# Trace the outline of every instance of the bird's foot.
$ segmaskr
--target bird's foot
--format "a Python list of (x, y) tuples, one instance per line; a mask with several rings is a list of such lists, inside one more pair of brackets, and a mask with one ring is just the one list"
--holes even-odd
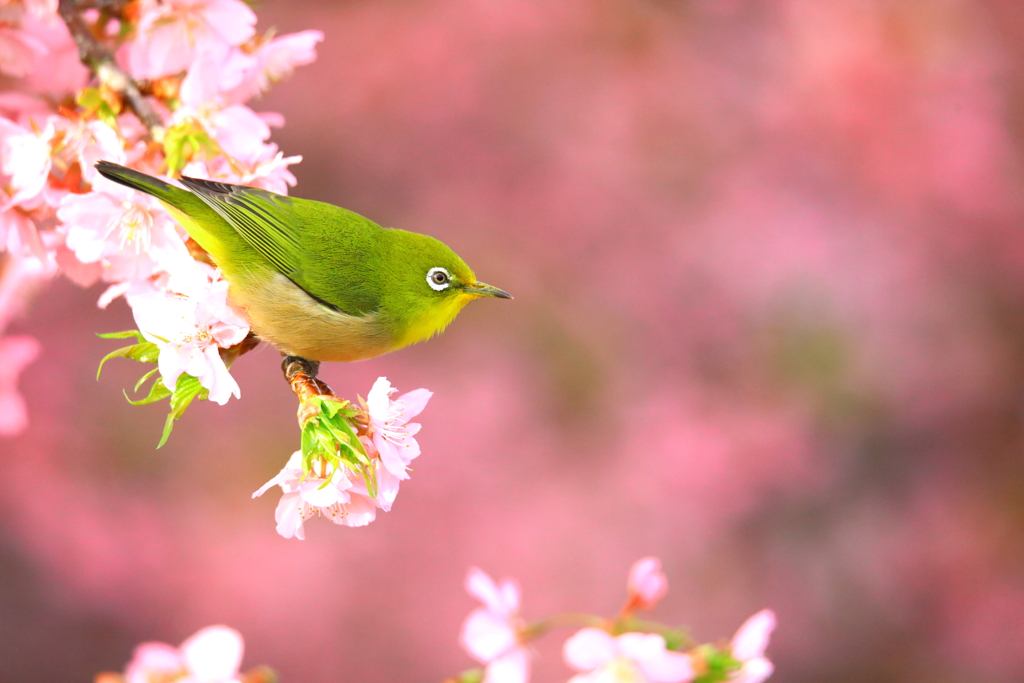
[(285, 356), (282, 361), (282, 370), (292, 389), (299, 400), (299, 406), (297, 415), (300, 427), (303, 428), (311, 420), (320, 414), (319, 402), (311, 399), (316, 398), (341, 402), (345, 402), (337, 396), (329, 386), (317, 377), (320, 363), (295, 356)]

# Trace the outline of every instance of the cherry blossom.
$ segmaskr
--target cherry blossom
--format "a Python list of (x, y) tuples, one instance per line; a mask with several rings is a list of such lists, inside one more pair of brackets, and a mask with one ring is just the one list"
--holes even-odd
[(86, 86), (89, 74), (88, 70), (80, 61), (77, 47), (65, 24), (55, 13), (55, 9), (49, 12), (30, 11), (23, 21), (23, 34), (36, 40), (43, 48), (43, 53), (36, 57), (33, 70), (27, 74), (24, 85), (28, 90), (59, 97), (77, 91)]
[(776, 624), (775, 614), (770, 610), (765, 609), (752, 616), (738, 629), (731, 642), (732, 657), (741, 663), (741, 670), (730, 679), (742, 683), (761, 683), (774, 673), (774, 665), (763, 655)]
[(204, 628), (186, 639), (179, 648), (158, 642), (143, 643), (136, 647), (131, 662), (127, 665), (125, 673), (126, 683), (237, 683), (239, 679), (239, 669), (243, 656), (244, 644), (241, 634), (226, 626), (218, 625)]
[(650, 609), (664, 596), (668, 589), (667, 579), (661, 569), (661, 564), (659, 559), (652, 557), (646, 557), (638, 560), (633, 564), (629, 572), (627, 584), (629, 597), (628, 606), (643, 609)]
[(302, 471), (302, 451), (295, 451), (281, 472), (253, 493), (253, 498), (259, 497), (274, 485), (280, 486), (284, 493), (275, 511), (278, 533), (285, 538), (305, 539), (303, 523), (313, 516), (325, 517), (336, 524), (352, 527), (364, 526), (375, 520), (377, 504), (369, 495), (361, 479), (345, 469), (336, 470), (330, 465), (324, 465), (324, 470), (307, 475)]
[(158, 270), (165, 270), (190, 257), (175, 223), (155, 199), (145, 194), (105, 181), (100, 190), (85, 194), (66, 194), (57, 213), (66, 231), (66, 245), (81, 263), (100, 263), (103, 267), (102, 276), (105, 281), (142, 280), (151, 276)]
[(465, 583), (466, 591), (484, 604), (472, 612), (463, 623), (460, 635), (460, 643), (469, 654), (486, 666), (484, 683), (526, 683), (529, 679), (531, 655), (529, 651), (520, 641), (520, 634), (523, 624), (518, 614), (520, 603), (520, 589), (515, 581), (506, 578), (496, 584), (490, 576), (478, 568), (474, 567), (469, 570)]
[(392, 401), (390, 395), (396, 391), (385, 377), (381, 377), (376, 381), (367, 397), (366, 402), (370, 420), (370, 431), (372, 442), (384, 465), (391, 474), (401, 480), (409, 479), (407, 469), (411, 461), (420, 455), (420, 447), (414, 436), (422, 427), (417, 423), (409, 423), (409, 420), (419, 414), (432, 396), (432, 392), (425, 389), (418, 389), (407, 393)]
[(23, 77), (31, 73), (36, 68), (36, 63), (47, 51), (45, 44), (38, 39), (20, 30), (0, 27), (0, 73), (16, 77)]
[(615, 637), (598, 628), (584, 628), (568, 639), (563, 648), (564, 661), (573, 669), (582, 672), (570, 679), (570, 683), (684, 683), (693, 679), (695, 675), (693, 663), (689, 655), (667, 650), (664, 639), (661, 635), (640, 633), (625, 633)]
[(209, 390), (209, 399), (223, 405), (231, 396), (240, 397), (240, 389), (219, 354), (220, 348), (228, 348), (241, 342), (249, 332), (249, 325), (240, 312), (228, 302), (228, 284), (210, 267), (193, 262), (192, 270), (207, 275), (178, 288), (182, 291), (163, 291), (142, 285), (138, 293), (128, 292), (128, 299), (140, 331), (160, 348), (158, 366), (165, 385), (172, 389), (183, 373), (197, 378), (202, 386)]
[(242, 102), (267, 91), (274, 84), (290, 76), (296, 67), (312, 63), (316, 58), (315, 46), (324, 39), (324, 33), (315, 29), (275, 37), (263, 43), (247, 61), (241, 78), (236, 85), (223, 88), (224, 94), (231, 102)]
[(10, 120), (0, 118), (0, 187), (5, 188), (0, 194), (0, 211), (16, 204), (24, 204), (36, 198), (42, 191), (46, 183), (51, 167), (51, 156), (50, 142), (54, 134), (54, 126), (50, 123), (37, 133), (23, 128)]
[(138, 23), (136, 39), (127, 47), (127, 60), (132, 74), (138, 78), (150, 79), (177, 74), (189, 68), (198, 55), (227, 46), (238, 46), (250, 39), (255, 33), (256, 16), (249, 7), (239, 0), (145, 0), (142, 4), (142, 14)]

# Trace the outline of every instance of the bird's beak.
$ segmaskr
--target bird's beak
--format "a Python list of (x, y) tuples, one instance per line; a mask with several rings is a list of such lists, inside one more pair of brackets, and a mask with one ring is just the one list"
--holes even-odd
[(500, 298), (507, 299), (514, 299), (511, 295), (504, 291), (495, 287), (479, 282), (474, 282), (463, 287), (464, 291), (475, 296)]

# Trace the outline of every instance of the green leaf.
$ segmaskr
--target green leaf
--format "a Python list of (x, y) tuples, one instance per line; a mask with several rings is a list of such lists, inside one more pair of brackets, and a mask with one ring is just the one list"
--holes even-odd
[(189, 405), (194, 399), (205, 400), (210, 392), (202, 386), (197, 378), (183, 373), (178, 379), (174, 390), (170, 397), (170, 406), (171, 410), (167, 417), (161, 439), (157, 447), (159, 449), (166, 443), (173, 427), (173, 423), (182, 416)]
[(76, 98), (76, 103), (80, 106), (87, 110), (95, 110), (104, 102), (99, 88), (85, 88), (80, 92)]
[(146, 341), (141, 343), (121, 348), (114, 351), (106, 355), (100, 362), (97, 372), (97, 381), (99, 378), (103, 367), (106, 362), (112, 358), (121, 357), (130, 359), (146, 363), (157, 363), (159, 355), (159, 347), (153, 342)]
[(137, 330), (131, 330), (127, 331), (106, 333), (97, 333), (96, 337), (107, 339), (135, 338), (141, 342), (144, 338), (141, 332)]
[(706, 669), (702, 674), (694, 679), (692, 683), (721, 683), (730, 679), (741, 668), (741, 663), (734, 659), (729, 650), (720, 650), (710, 645), (703, 645), (697, 649), (697, 656), (703, 659)]
[(183, 168), (197, 155), (214, 156), (220, 153), (220, 149), (217, 143), (210, 137), (201, 124), (193, 119), (186, 119), (168, 129), (165, 134), (163, 145), (169, 175), (178, 175)]
[[(125, 392), (126, 399), (133, 405), (145, 405), (159, 401), (171, 396), (171, 392), (166, 387), (161, 379), (157, 379), (152, 386), (148, 395), (144, 399), (135, 400), (129, 399)], [(153, 373), (148, 373), (147, 376)]]
[(155, 368), (144, 375), (139, 379), (134, 388), (134, 392), (138, 392), (141, 386), (156, 373), (159, 371), (159, 368)]

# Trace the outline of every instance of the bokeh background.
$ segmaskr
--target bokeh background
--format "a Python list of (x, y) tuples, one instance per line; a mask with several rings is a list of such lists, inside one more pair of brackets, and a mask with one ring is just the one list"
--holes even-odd
[[(324, 367), (323, 375), (341, 395), (364, 394), (379, 374), (406, 390), (424, 386), (436, 393), (423, 417), (422, 455), (394, 510), (362, 530), (312, 522), (302, 543), (274, 532), (275, 495), (249, 500), (298, 445), (294, 403), (271, 348), (252, 353), (235, 365), (243, 400), (191, 407), (164, 449), (155, 452), (164, 409), (130, 407), (120, 393), (140, 375), (139, 365), (114, 360), (97, 383), (96, 361), (113, 346), (93, 333), (133, 327), (126, 305), (96, 310), (98, 293), (56, 280), (10, 332), (37, 335), (45, 350), (21, 381), (33, 422), (24, 435), (0, 442), (0, 681), (87, 681), (99, 670), (119, 670), (142, 639), (177, 643), (202, 626), (225, 622), (245, 634), (247, 665), (270, 664), (290, 683), (437, 681), (473, 665), (455, 642), (460, 622), (475, 604), (461, 589), (467, 566), (521, 580), (527, 617), (567, 610), (612, 613), (623, 599), (625, 571), (642, 554), (662, 557), (672, 588), (653, 618), (690, 627), (700, 640), (728, 637), (750, 613), (771, 606), (781, 622), (770, 649), (780, 682), (1013, 682), (1024, 680), (1024, 211), (1021, 165), (1024, 121), (1024, 4), (1010, 0), (382, 0), (301, 2), (267, 0), (258, 7), (262, 27), (324, 30), (320, 56), (256, 107), (284, 113), (288, 124), (274, 136), (286, 153), (303, 155), (295, 195), (338, 202), (382, 223), (436, 235), (465, 256), (482, 279), (515, 293), (516, 300), (475, 302), (440, 339), (371, 362)], [(554, 635), (540, 646), (535, 681), (566, 679)]]

